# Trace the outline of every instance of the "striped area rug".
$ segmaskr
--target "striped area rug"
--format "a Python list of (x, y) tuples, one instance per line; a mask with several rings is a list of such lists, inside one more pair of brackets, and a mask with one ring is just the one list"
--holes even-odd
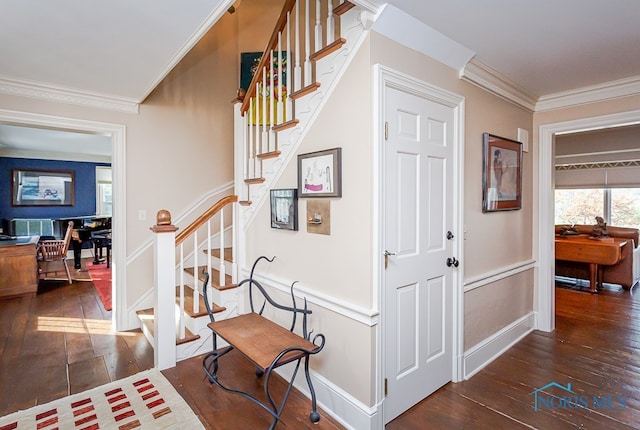
[(159, 370), (153, 369), (96, 388), (22, 411), (0, 418), (0, 430), (27, 429), (50, 430), (82, 430), (115, 429), (121, 430), (136, 429), (205, 429), (200, 421)]

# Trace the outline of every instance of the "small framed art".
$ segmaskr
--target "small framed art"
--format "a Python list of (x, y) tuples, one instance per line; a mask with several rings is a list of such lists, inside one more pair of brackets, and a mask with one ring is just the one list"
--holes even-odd
[(342, 193), (341, 158), (341, 148), (335, 148), (331, 149), (298, 155), (298, 193), (299, 197), (341, 197)]
[(298, 231), (298, 208), (297, 189), (274, 189), (270, 191), (271, 213), (271, 227), (276, 229)]
[(483, 140), (484, 149), (483, 154), (483, 212), (488, 212), (520, 209), (522, 202), (521, 192), (522, 188), (522, 143), (487, 133), (483, 133)]

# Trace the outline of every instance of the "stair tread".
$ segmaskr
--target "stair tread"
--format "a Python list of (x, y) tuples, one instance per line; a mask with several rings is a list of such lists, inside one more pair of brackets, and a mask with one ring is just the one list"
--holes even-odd
[(318, 82), (314, 82), (309, 85), (296, 91), (291, 93), (290, 96), (291, 99), (295, 100), (303, 96), (315, 91), (320, 87), (320, 83)]
[[(209, 254), (214, 257), (219, 258), (220, 258), (220, 249), (218, 248), (214, 248), (210, 250), (204, 250), (204, 254)], [(232, 262), (232, 248), (228, 247), (225, 247), (224, 250), (225, 261)]]
[(256, 178), (249, 178), (245, 179), (245, 183), (250, 184), (257, 184), (265, 182), (266, 178), (262, 177), (258, 177)]
[(274, 132), (277, 132), (292, 128), (298, 125), (300, 120), (296, 119), (292, 119), (290, 120), (274, 126), (272, 128)]
[[(257, 158), (261, 159), (265, 159), (276, 158), (280, 156), (281, 155), (281, 151), (272, 151), (268, 152), (257, 154)], [(279, 126), (274, 126), (273, 129), (274, 129)]]
[(356, 5), (347, 0), (334, 8), (334, 14), (338, 15), (338, 16), (342, 15), (352, 8)]
[(311, 54), (310, 58), (312, 61), (316, 61), (327, 56), (332, 53), (338, 50), (346, 43), (346, 39), (340, 38), (334, 41), (318, 51), (312, 54)]
[[(212, 267), (210, 277), (212, 287), (220, 291), (231, 289), (237, 287), (237, 285), (232, 283), (232, 279), (230, 275), (226, 274), (225, 277), (225, 285), (219, 285), (218, 281), (220, 272), (216, 269)], [(198, 279), (204, 282), (204, 276), (202, 273), (203, 269), (206, 269), (206, 266), (198, 266)], [(189, 275), (194, 276), (194, 267), (184, 269), (186, 273), (191, 274)]]
[(238, 202), (241, 206), (248, 206), (252, 205), (252, 201), (250, 200), (242, 200)]
[[(152, 336), (154, 336), (154, 308), (150, 308), (136, 311), (136, 313), (141, 322)], [(178, 345), (194, 341), (200, 338), (200, 335), (192, 333), (188, 328), (185, 328), (185, 338), (179, 340), (176, 333), (176, 345)]]

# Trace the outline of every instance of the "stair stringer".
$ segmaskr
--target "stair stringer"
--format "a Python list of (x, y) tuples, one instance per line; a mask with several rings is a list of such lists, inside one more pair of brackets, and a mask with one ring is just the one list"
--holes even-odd
[[(346, 39), (346, 43), (336, 52), (316, 62), (316, 81), (320, 83), (320, 87), (314, 92), (295, 101), (295, 115), (299, 122), (296, 127), (278, 132), (278, 149), (282, 152), (278, 158), (263, 161), (262, 175), (266, 180), (261, 184), (250, 185), (248, 200), (254, 202), (249, 206), (240, 207), (238, 220), (239, 230), (244, 231), (252, 222), (258, 211), (267, 200), (268, 191), (283, 173), (285, 167), (291, 163), (297, 150), (303, 141), (313, 124), (366, 38), (370, 24), (370, 12), (354, 8), (341, 16), (341, 36)], [(243, 148), (244, 142), (236, 140), (235, 149)], [(236, 183), (236, 191), (246, 186), (243, 182)], [(245, 267), (244, 258), (239, 257), (239, 267)]]

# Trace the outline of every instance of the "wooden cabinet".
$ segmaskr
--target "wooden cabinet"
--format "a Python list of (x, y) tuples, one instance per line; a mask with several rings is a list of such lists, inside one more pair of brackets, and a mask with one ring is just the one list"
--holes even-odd
[(5, 241), (0, 241), (0, 297), (6, 297), (37, 292), (38, 282), (36, 248), (39, 236), (32, 236), (30, 237), (22, 237), (15, 240)]

